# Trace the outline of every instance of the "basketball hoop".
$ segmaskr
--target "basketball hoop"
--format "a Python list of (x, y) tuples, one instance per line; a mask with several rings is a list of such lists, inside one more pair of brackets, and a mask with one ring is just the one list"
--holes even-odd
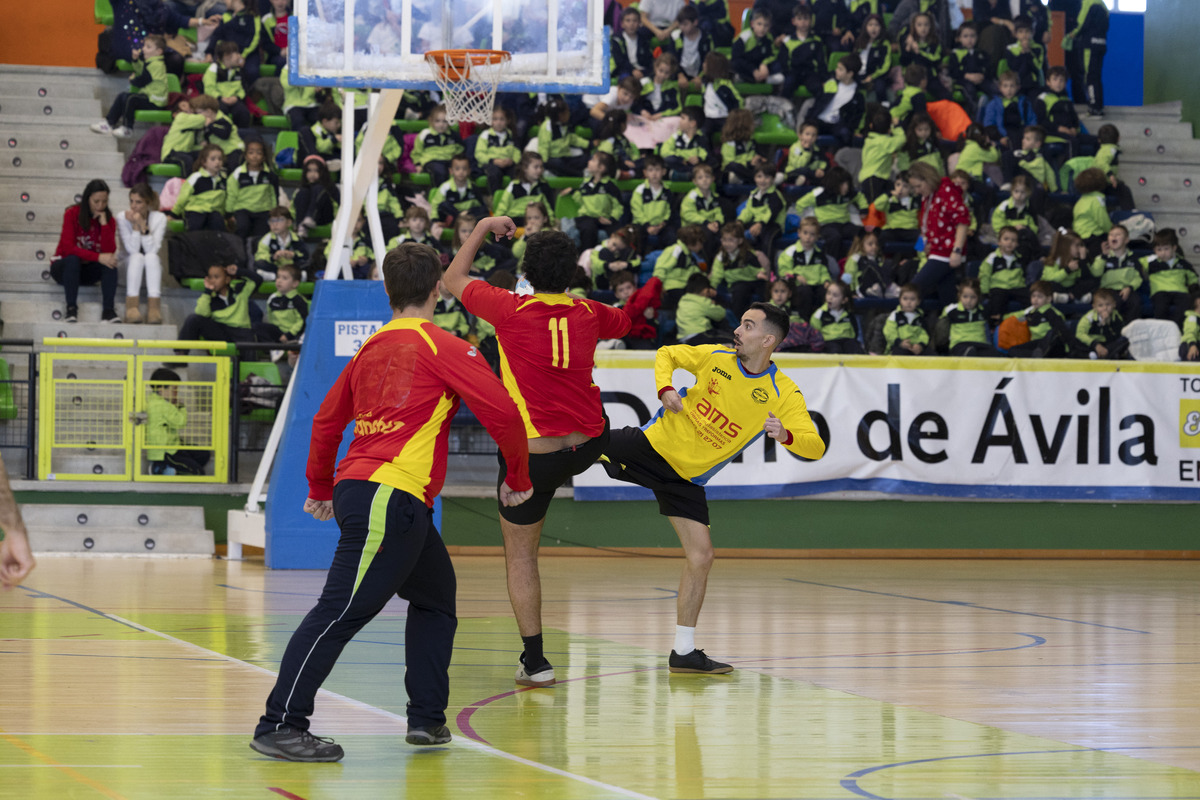
[(468, 49), (432, 50), (424, 55), (443, 98), (449, 122), (469, 121), (484, 124), (490, 124), (498, 85), (501, 77), (510, 63), (511, 55), (508, 51)]

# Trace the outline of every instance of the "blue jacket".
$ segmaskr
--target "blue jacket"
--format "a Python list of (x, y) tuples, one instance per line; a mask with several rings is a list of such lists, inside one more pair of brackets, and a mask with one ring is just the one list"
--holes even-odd
[[(1031, 104), (1025, 96), (1019, 96), (1013, 100), (1017, 108), (1016, 114), (1006, 109), (1002, 96), (996, 96), (985, 106), (983, 124), (985, 128), (994, 126), (1003, 135), (1011, 140), (1016, 138), (1016, 145), (1020, 142), (1021, 129), (1010, 131), (1006, 125), (1006, 117), (1009, 125), (1017, 125), (1021, 127), (1038, 124)], [(1016, 117), (1019, 113), (1019, 123)]]

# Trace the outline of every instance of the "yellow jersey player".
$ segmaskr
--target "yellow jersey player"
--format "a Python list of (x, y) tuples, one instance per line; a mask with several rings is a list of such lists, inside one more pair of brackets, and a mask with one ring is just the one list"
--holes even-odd
[[(732, 666), (712, 660), (694, 646), (695, 628), (713, 558), (705, 485), (710, 478), (764, 433), (798, 456), (816, 460), (826, 451), (809, 415), (803, 395), (790, 378), (781, 373), (770, 357), (790, 329), (787, 313), (766, 303), (753, 303), (743, 314), (732, 345), (669, 346), (658, 350), (655, 365), (656, 388), (663, 407), (644, 428), (628, 427), (613, 432), (603, 462), (610, 476), (651, 489), (682, 543), (686, 558), (677, 601), (676, 642), (669, 659), (670, 672), (718, 674), (732, 672)], [(690, 390), (677, 391), (670, 383), (677, 368), (692, 373), (698, 381)]]

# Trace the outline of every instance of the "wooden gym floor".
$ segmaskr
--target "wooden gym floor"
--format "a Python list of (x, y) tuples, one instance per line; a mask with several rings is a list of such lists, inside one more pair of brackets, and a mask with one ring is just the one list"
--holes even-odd
[(450, 746), (421, 751), (404, 744), (403, 607), (396, 601), (348, 647), (319, 699), (313, 732), (336, 737), (348, 753), (341, 764), (290, 764), (260, 757), (246, 746), (289, 635), (319, 593), (323, 572), (268, 572), (255, 562), (43, 558), (25, 586), (0, 597), (0, 798), (418, 798), (422, 800), (477, 798), (948, 798), (1178, 800), (1200, 796), (1200, 562), (717, 560), (697, 644), (739, 668), (729, 676), (668, 676), (664, 659), (672, 644), (679, 561), (673, 558), (543, 558), (547, 650), (562, 683), (551, 689), (514, 691), (512, 676), (520, 647), (506, 597), (501, 558), (457, 557), (460, 623), (451, 677)]

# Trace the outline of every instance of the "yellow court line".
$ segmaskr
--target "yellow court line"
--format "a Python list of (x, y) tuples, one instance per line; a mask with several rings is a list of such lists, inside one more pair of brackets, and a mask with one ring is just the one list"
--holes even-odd
[(123, 795), (111, 790), (102, 784), (86, 776), (67, 765), (63, 765), (24, 742), (0, 730), (0, 739), (19, 749), (48, 766), (53, 767), (74, 780), (87, 786), (112, 800), (128, 800)]

